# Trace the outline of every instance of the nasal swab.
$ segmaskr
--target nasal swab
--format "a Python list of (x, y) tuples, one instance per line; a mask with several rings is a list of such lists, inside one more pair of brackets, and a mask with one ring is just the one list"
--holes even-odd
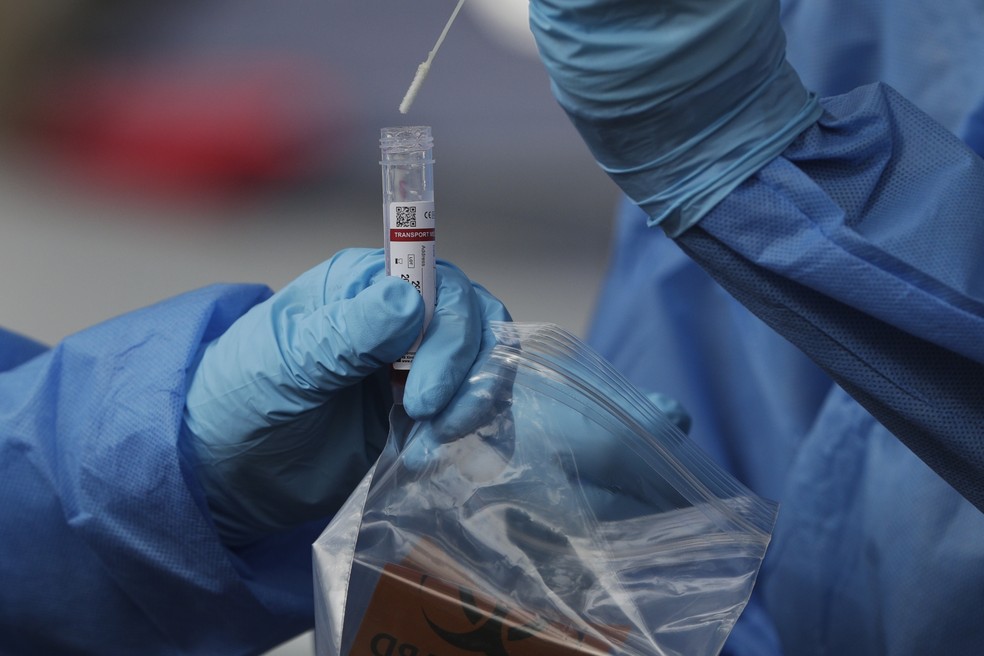
[(464, 0), (459, 0), (453, 12), (436, 42), (425, 61), (418, 66), (412, 81), (399, 107), (400, 113), (406, 114), (417, 95), (430, 69), (430, 67), (451, 26), (464, 3)]

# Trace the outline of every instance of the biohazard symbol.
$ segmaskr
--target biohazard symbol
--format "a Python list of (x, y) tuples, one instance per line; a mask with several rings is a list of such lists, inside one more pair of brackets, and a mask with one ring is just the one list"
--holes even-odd
[(429, 575), (420, 570), (426, 566), (414, 563), (413, 567), (389, 563), (383, 567), (380, 579), (362, 619), (350, 653), (354, 656), (423, 656), (427, 655), (462, 656), (603, 656), (611, 653), (611, 647), (624, 641), (627, 630), (620, 627), (590, 626), (596, 633), (588, 634), (576, 628), (507, 602), (502, 604), (477, 590), (452, 568), (456, 563), (437, 562), (431, 557), (426, 569), (442, 571), (443, 576)]
[[(506, 645), (534, 637), (546, 627), (546, 623), (537, 620), (522, 626), (515, 626), (513, 622), (506, 621), (509, 611), (506, 607), (496, 604), (487, 615), (481, 611), (477, 600), (473, 594), (467, 590), (459, 587), (458, 592), (462, 610), (468, 622), (476, 628), (465, 632), (452, 632), (438, 625), (424, 612), (424, 617), (433, 632), (450, 645), (463, 651), (477, 653), (486, 656), (511, 656)], [(426, 575), (421, 579), (422, 584), (428, 579)]]

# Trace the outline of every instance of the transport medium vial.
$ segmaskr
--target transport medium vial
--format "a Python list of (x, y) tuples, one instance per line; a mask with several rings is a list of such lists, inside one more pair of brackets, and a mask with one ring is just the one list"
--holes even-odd
[[(385, 253), (387, 275), (398, 277), (415, 287), (423, 297), (425, 309), (423, 332), (432, 318), (436, 303), (435, 216), (433, 176), (432, 136), (430, 126), (383, 127), (380, 140), (382, 179)], [(406, 354), (393, 364), (395, 378), (405, 378), (422, 337), (423, 331)]]

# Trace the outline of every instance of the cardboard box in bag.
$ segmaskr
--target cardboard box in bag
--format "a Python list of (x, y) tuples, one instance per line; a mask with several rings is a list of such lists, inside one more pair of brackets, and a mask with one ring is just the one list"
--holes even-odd
[(601, 656), (610, 654), (612, 646), (620, 644), (626, 636), (625, 628), (596, 626), (591, 634), (510, 606), (478, 591), (451, 565), (435, 554), (433, 547), (416, 552), (402, 563), (385, 565), (350, 652), (350, 656), (567, 656)]

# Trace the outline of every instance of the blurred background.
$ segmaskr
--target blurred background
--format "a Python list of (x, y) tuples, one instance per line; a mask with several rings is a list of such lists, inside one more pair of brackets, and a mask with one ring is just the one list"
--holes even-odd
[(435, 134), (437, 200), (441, 214), (438, 255), (455, 262), (505, 300), (517, 320), (550, 320), (581, 333), (604, 262), (616, 190), (595, 164), (553, 98), (526, 28), (526, 0), (470, 0), (450, 33), (409, 115), (396, 111), (418, 64), (425, 58), (453, 8), (454, 0), (392, 0), (264, 2), (260, 0), (176, 0), (166, 3), (102, 0), (37, 0), (30, 3), (0, 2), (0, 108), (3, 128), (0, 161), (0, 324), (49, 342), (108, 317), (217, 280), (264, 282), (276, 288), (344, 246), (380, 246), (382, 221), (378, 158), (378, 128), (409, 123), (430, 124)]
[[(0, 1), (0, 325), (50, 343), (98, 321), (213, 282), (263, 282), (276, 289), (343, 247), (382, 245), (378, 136), (381, 126), (431, 124), (435, 136), (436, 198), (440, 213), (438, 251), (504, 300), (517, 321), (552, 321), (583, 335), (605, 264), (616, 193), (552, 98), (526, 26), (527, 0), (469, 0), (446, 40), (408, 116), (396, 111), (419, 63), (425, 59), (455, 5), (454, 0), (265, 1), (257, 0), (172, 0), (166, 3), (131, 0)], [(276, 656), (312, 654), (310, 634), (273, 651)]]

